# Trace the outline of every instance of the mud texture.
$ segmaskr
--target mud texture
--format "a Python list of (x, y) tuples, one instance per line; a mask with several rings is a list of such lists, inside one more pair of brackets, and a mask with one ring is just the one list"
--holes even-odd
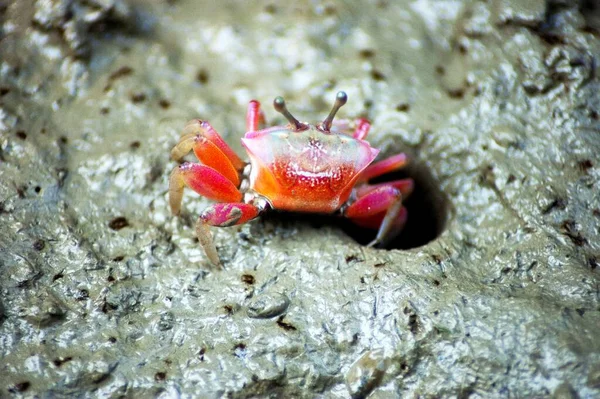
[[(90, 0), (22, 0), (2, 2), (0, 57), (0, 397), (373, 397), (533, 397), (600, 398), (600, 70), (600, 11), (593, 1), (444, 1), (422, 0), (355, 2), (233, 2)], [(309, 221), (280, 214), (238, 227), (215, 230), (215, 240), (225, 267), (212, 269), (194, 238), (194, 219), (210, 202), (186, 191), (181, 218), (173, 218), (167, 208), (167, 179), (175, 164), (167, 157), (186, 121), (195, 117), (209, 120), (240, 153), (246, 104), (253, 97), (263, 102), (270, 122), (283, 123), (269, 104), (276, 95), (284, 95), (291, 110), (302, 120), (322, 120), (338, 90), (346, 90), (350, 99), (339, 115), (346, 118), (365, 116), (374, 121), (370, 141), (387, 156), (404, 150), (414, 158), (406, 174), (417, 178), (418, 190), (409, 202), (410, 226), (389, 251), (363, 247), (368, 234), (321, 218)]]

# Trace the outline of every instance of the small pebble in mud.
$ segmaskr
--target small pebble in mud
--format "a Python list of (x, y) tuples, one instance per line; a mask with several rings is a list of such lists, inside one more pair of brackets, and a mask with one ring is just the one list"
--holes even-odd
[(376, 70), (374, 70), (371, 72), (371, 76), (374, 80), (379, 81), (384, 81), (386, 80), (386, 76), (380, 71)]
[(253, 275), (249, 274), (243, 274), (241, 277), (241, 281), (247, 284), (251, 285), (255, 283), (255, 279)]
[(230, 305), (224, 305), (223, 308), (227, 315), (232, 315), (234, 312), (235, 311), (234, 306)]
[(161, 99), (160, 101), (159, 99), (159, 106), (163, 109), (168, 109), (171, 105), (170, 101), (169, 101), (165, 99)]
[(45, 244), (44, 240), (40, 239), (38, 239), (33, 243), (33, 247), (36, 251), (40, 251), (44, 249), (45, 245)]
[(399, 112), (405, 112), (409, 111), (410, 107), (411, 106), (407, 103), (401, 103), (396, 106), (396, 110)]
[(59, 367), (60, 367), (64, 364), (72, 360), (73, 358), (70, 356), (66, 356), (68, 357), (59, 357), (53, 360), (53, 362), (54, 366)]
[(204, 84), (208, 83), (209, 77), (208, 71), (204, 69), (200, 69), (197, 74), (196, 77), (197, 81), (202, 84)]
[(109, 76), (109, 80), (115, 80), (129, 75), (133, 73), (133, 68), (132, 68), (128, 66), (124, 66), (118, 69)]
[(271, 318), (280, 315), (286, 311), (290, 303), (289, 299), (285, 295), (277, 293), (270, 294), (266, 293), (255, 296), (248, 306), (247, 311), (248, 316), (252, 318)]
[(465, 90), (461, 88), (456, 88), (458, 89), (449, 89), (447, 92), (448, 96), (454, 99), (461, 99), (463, 98), (465, 94)]
[(144, 93), (135, 93), (131, 95), (130, 98), (132, 102), (137, 104), (138, 103), (144, 102), (146, 99), (146, 94)]
[(129, 224), (128, 220), (124, 217), (118, 217), (109, 222), (109, 227), (114, 230), (119, 230), (125, 227), (129, 226)]
[(359, 51), (359, 56), (362, 58), (366, 59), (371, 58), (375, 56), (375, 51), (372, 49), (364, 49)]

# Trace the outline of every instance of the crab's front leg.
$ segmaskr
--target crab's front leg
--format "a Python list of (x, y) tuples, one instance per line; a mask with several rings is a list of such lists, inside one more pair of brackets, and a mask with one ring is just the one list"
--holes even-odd
[(170, 175), (169, 184), (169, 202), (173, 215), (179, 215), (181, 203), (185, 186), (190, 188), (199, 194), (207, 198), (222, 202), (236, 202), (242, 200), (242, 194), (238, 189), (234, 183), (223, 174), (208, 166), (196, 163), (185, 162), (174, 169)]
[(372, 246), (384, 244), (395, 237), (403, 228), (407, 218), (406, 208), (402, 207), (402, 192), (392, 185), (384, 185), (375, 188), (356, 200), (346, 208), (343, 214), (357, 224), (364, 227), (379, 229), (375, 239), (367, 245)]
[(259, 216), (264, 209), (253, 204), (240, 202), (235, 203), (223, 203), (215, 204), (203, 211), (196, 224), (196, 233), (200, 243), (205, 251), (210, 261), (217, 266), (220, 265), (220, 260), (215, 246), (213, 242), (209, 226), (226, 227), (243, 224)]
[(236, 175), (242, 170), (245, 164), (233, 150), (222, 138), (216, 130), (206, 121), (196, 119), (188, 122), (184, 128), (179, 143), (171, 150), (171, 157), (176, 161), (180, 160), (192, 150), (201, 161), (201, 162), (218, 170), (229, 170), (225, 173), (231, 174), (230, 170), (235, 171)]
[[(402, 206), (402, 200), (412, 193), (414, 186), (414, 181), (409, 178), (376, 184), (368, 184), (369, 180), (403, 168), (409, 162), (406, 154), (400, 153), (373, 164), (364, 169), (358, 177), (355, 192), (357, 200), (346, 208), (344, 215), (350, 218), (355, 223), (361, 226), (378, 230), (376, 237), (368, 246), (384, 244), (395, 237), (403, 228), (406, 222), (408, 214), (406, 208)], [(356, 133), (361, 131), (357, 129)]]
[(236, 186), (221, 173), (207, 166), (201, 164), (186, 162), (174, 169), (170, 177), (169, 186), (169, 201), (173, 215), (179, 214), (183, 191), (186, 186), (203, 196), (221, 202), (213, 205), (204, 210), (196, 223), (196, 234), (210, 261), (216, 265), (221, 264), (209, 230), (209, 226), (227, 227), (244, 223), (257, 217), (266, 207), (240, 202), (243, 196)]

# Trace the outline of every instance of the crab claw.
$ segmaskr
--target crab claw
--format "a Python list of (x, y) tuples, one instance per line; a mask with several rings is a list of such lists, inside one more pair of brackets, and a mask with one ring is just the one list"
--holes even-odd
[(232, 202), (241, 200), (242, 195), (235, 185), (222, 174), (214, 169), (204, 165), (187, 162), (174, 169), (170, 176), (169, 185), (169, 201), (172, 213), (175, 215), (179, 214), (184, 189), (185, 185), (199, 194), (207, 198), (219, 201), (230, 201)]
[(373, 241), (367, 245), (372, 246), (383, 245), (387, 242), (392, 239), (402, 230), (407, 218), (407, 214), (406, 210), (402, 205), (402, 192), (397, 188), (392, 185), (385, 184), (370, 191), (359, 198), (345, 210), (344, 215), (349, 218), (355, 223), (362, 226), (379, 229), (377, 235)]
[(220, 203), (212, 205), (203, 212), (199, 218), (196, 225), (196, 233), (200, 243), (212, 263), (219, 266), (220, 262), (216, 248), (213, 242), (209, 226), (226, 227), (242, 224), (247, 222), (257, 217), (260, 213), (261, 209), (252, 204), (237, 202), (239, 203)]

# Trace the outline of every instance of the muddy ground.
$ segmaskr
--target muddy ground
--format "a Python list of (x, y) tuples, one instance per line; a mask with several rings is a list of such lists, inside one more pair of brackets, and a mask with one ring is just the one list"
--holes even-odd
[[(418, 0), (357, 2), (233, 2), (89, 0), (23, 0), (1, 2), (0, 90), (0, 397), (367, 397), (543, 397), (588, 398), (600, 396), (600, 79), (600, 12), (593, 1), (532, 0), (448, 1)], [(240, 154), (246, 104), (253, 97), (263, 102), (269, 123), (284, 123), (270, 103), (279, 94), (301, 120), (318, 121), (326, 115), (337, 90), (346, 90), (350, 101), (339, 113), (342, 118), (368, 117), (374, 123), (369, 141), (386, 155), (404, 151), (412, 157), (412, 165), (400, 175), (416, 178), (417, 190), (407, 202), (410, 218), (405, 232), (385, 250), (364, 247), (373, 234), (336, 220), (278, 214), (238, 227), (213, 230), (224, 269), (212, 268), (194, 237), (195, 218), (210, 202), (187, 191), (181, 217), (170, 216), (167, 199), (168, 175), (176, 165), (168, 156), (186, 121), (196, 117), (209, 120)]]

